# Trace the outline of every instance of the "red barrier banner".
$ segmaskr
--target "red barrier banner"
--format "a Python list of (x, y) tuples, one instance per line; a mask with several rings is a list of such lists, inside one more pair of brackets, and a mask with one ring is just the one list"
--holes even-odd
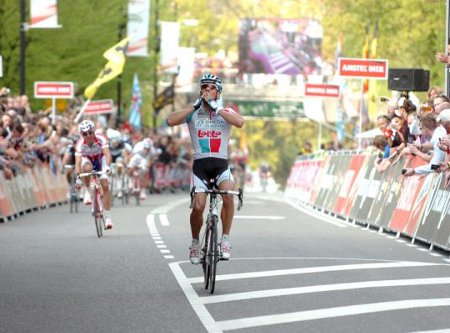
[(0, 172), (0, 217), (6, 218), (13, 214), (13, 210), (8, 195), (5, 177), (4, 178), (3, 172)]
[[(341, 215), (348, 216), (350, 212), (351, 207), (356, 197), (357, 193), (357, 186), (354, 186), (355, 181), (360, 173), (361, 168), (365, 160), (365, 155), (352, 155), (348, 168), (344, 175), (344, 180), (337, 199), (336, 203), (334, 207), (334, 212)], [(361, 174), (364, 175), (364, 173)]]
[[(421, 201), (418, 203), (418, 197), (425, 179), (425, 176), (419, 176), (403, 177), (404, 179), (403, 186), (391, 219), (388, 228), (392, 230), (402, 232), (408, 235), (412, 235), (415, 231), (417, 224), (419, 223), (420, 215), (426, 201), (426, 196), (422, 195)], [(408, 167), (413, 168), (426, 164), (422, 159), (416, 158), (411, 159)]]

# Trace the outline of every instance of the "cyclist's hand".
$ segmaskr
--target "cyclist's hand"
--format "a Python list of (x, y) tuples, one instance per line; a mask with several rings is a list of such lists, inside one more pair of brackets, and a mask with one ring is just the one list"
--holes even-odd
[(77, 178), (75, 184), (75, 188), (77, 189), (81, 189), (81, 188), (83, 184), (81, 179), (77, 174)]
[(193, 105), (194, 109), (194, 111), (198, 110), (201, 106), (202, 102), (202, 99), (201, 98), (197, 98), (197, 99)]
[(217, 115), (218, 112), (220, 108), (218, 101), (215, 100), (211, 98), (207, 98), (209, 99), (205, 99), (205, 100), (215, 114)]
[(112, 173), (112, 172), (111, 168), (107, 166), (105, 169), (105, 172), (107, 175), (111, 175)]

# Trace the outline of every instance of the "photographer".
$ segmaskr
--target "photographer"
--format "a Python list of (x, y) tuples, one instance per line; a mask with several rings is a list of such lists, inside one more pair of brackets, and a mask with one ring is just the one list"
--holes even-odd
[[(429, 142), (422, 144), (414, 143), (416, 144), (408, 144), (408, 147), (412, 153), (430, 163), (423, 166), (415, 168), (405, 168), (402, 172), (405, 177), (411, 176), (415, 174), (422, 174), (422, 175), (438, 171), (441, 164), (445, 159), (445, 152), (440, 149), (439, 145), (442, 138), (446, 136), (446, 131), (443, 126), (438, 126), (436, 118), (432, 115), (427, 115), (421, 119), (420, 124), (421, 132), (425, 137), (430, 138)], [(432, 149), (432, 156), (426, 153)]]

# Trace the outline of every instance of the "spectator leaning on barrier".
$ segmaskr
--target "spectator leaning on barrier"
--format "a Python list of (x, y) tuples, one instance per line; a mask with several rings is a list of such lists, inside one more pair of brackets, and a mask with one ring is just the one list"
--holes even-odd
[(446, 155), (446, 163), (441, 163), (439, 171), (445, 172), (445, 187), (449, 187), (447, 186), (450, 185), (450, 163), (449, 161), (450, 153), (450, 108), (442, 111), (438, 119), (440, 124), (445, 130), (446, 134), (440, 141), (438, 146)]
[[(412, 144), (408, 145), (411, 152), (429, 163), (426, 165), (415, 168), (408, 168), (403, 171), (404, 176), (411, 176), (415, 174), (426, 174), (438, 171), (441, 164), (445, 159), (445, 153), (439, 147), (440, 140), (446, 136), (446, 131), (442, 126), (438, 126), (436, 119), (433, 115), (427, 115), (421, 119), (420, 123), (422, 134), (430, 138), (430, 141), (424, 144)], [(432, 157), (425, 153), (432, 149)]]

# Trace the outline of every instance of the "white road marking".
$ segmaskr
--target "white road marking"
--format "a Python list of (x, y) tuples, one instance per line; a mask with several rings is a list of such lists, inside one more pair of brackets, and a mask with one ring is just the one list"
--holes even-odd
[(160, 214), (159, 217), (160, 222), (162, 226), (169, 226), (170, 224), (169, 222), (166, 214)]
[(164, 241), (160, 240), (156, 240), (155, 243), (156, 244), (164, 244)]
[(161, 248), (160, 253), (165, 254), (169, 254), (170, 252), (170, 250), (166, 249), (162, 249)]
[(193, 309), (208, 332), (220, 332), (221, 330), (195, 291), (191, 284), (186, 277), (180, 266), (180, 262), (174, 262), (169, 264), (169, 265), (175, 277), (186, 296)]
[(420, 278), (416, 279), (381, 280), (377, 281), (369, 281), (350, 283), (328, 284), (302, 287), (264, 290), (258, 291), (229, 294), (224, 295), (203, 297), (201, 298), (204, 304), (209, 304), (233, 301), (282, 296), (288, 295), (335, 291), (360, 289), (369, 288), (392, 287), (407, 286), (446, 284), (450, 284), (450, 278)]
[(386, 302), (363, 304), (359, 304), (355, 305), (304, 311), (280, 314), (274, 315), (260, 316), (222, 321), (216, 322), (220, 330), (229, 330), (271, 325), (313, 320), (365, 314), (372, 313), (416, 308), (437, 307), (450, 306), (450, 298), (438, 298), (436, 299), (417, 299)]
[(167, 246), (165, 245), (157, 245), (157, 248), (167, 248)]
[[(439, 266), (444, 264), (420, 262), (411, 262), (401, 261), (399, 262), (377, 263), (357, 264), (339, 265), (312, 267), (306, 267), (293, 269), (275, 270), (243, 273), (219, 275), (216, 276), (216, 281), (232, 280), (241, 279), (254, 278), (280, 276), (316, 273), (325, 272), (370, 269), (394, 268), (409, 267)], [(196, 277), (188, 279), (190, 283), (198, 283), (203, 282), (203, 277)]]
[(174, 256), (172, 255), (164, 255), (164, 258), (167, 259), (174, 259)]
[(312, 212), (307, 209), (297, 205), (287, 199), (286, 199), (285, 203), (289, 204), (296, 209), (310, 216), (314, 217), (314, 218), (325, 222), (341, 228), (345, 228), (348, 226), (344, 224), (343, 225), (344, 221), (340, 222), (336, 222), (336, 220), (332, 218), (319, 215), (316, 213)]
[(286, 217), (278, 216), (249, 216), (237, 215), (233, 217), (235, 218), (233, 219), (262, 219), (277, 220), (286, 219)]

